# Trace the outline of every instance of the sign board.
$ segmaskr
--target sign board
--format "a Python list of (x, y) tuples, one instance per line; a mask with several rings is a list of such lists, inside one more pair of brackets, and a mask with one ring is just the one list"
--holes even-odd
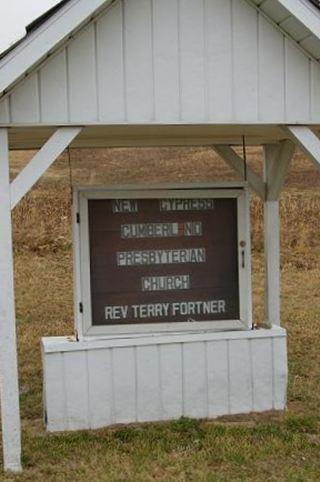
[(81, 305), (84, 331), (94, 334), (151, 331), (168, 331), (184, 329), (204, 329), (213, 327), (248, 326), (250, 288), (249, 283), (250, 261), (246, 195), (246, 189), (192, 190), (114, 192), (106, 191), (79, 191), (80, 201), (80, 241), (79, 245)]

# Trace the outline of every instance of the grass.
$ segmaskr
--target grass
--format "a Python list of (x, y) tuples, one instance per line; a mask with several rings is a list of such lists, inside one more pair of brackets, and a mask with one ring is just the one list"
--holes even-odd
[[(240, 416), (214, 421), (198, 421), (186, 419), (174, 422), (111, 428), (99, 431), (46, 435), (42, 422), (40, 337), (72, 333), (72, 256), (70, 236), (70, 175), (66, 158), (62, 156), (39, 184), (22, 202), (14, 214), (14, 224), (17, 324), (18, 328), (21, 405), (23, 425), (23, 457), (24, 471), (22, 475), (0, 475), (0, 480), (35, 481), (190, 481), (274, 481), (320, 481), (320, 190), (320, 176), (299, 153), (295, 159), (281, 202), (282, 229), (281, 233), (282, 323), (288, 329), (289, 351), (289, 375), (288, 412), (280, 414)], [(77, 184), (112, 184), (116, 183), (231, 179), (234, 175), (207, 149), (119, 149), (115, 150), (72, 151), (72, 179)], [(263, 322), (263, 279), (264, 275), (262, 221), (262, 204), (254, 196), (251, 202), (253, 253), (254, 309), (255, 321)], [(14, 153), (12, 157), (12, 177), (27, 161), (30, 153)], [(250, 150), (250, 163), (257, 172), (262, 171), (257, 150)]]

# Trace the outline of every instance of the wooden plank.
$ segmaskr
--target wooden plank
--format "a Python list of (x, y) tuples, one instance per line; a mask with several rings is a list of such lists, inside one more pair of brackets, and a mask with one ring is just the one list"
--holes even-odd
[(232, 41), (231, 0), (205, 0), (205, 35), (206, 55), (205, 59), (206, 65), (206, 72), (208, 113), (210, 121), (219, 122), (227, 122), (232, 120), (233, 109), (232, 80)]
[(258, 339), (256, 340), (250, 340), (252, 355), (251, 364), (252, 362), (253, 380), (253, 410), (256, 412), (260, 412), (269, 410), (273, 403), (273, 363), (272, 356), (273, 358), (272, 339)]
[(53, 353), (49, 355), (43, 355), (44, 383), (44, 401), (45, 415), (47, 419), (47, 429), (49, 432), (60, 431), (64, 431), (68, 429), (66, 406), (66, 399), (64, 373), (64, 353)]
[(39, 72), (40, 84), (40, 104), (41, 122), (51, 122), (49, 123), (67, 122), (68, 118), (67, 78), (66, 52), (65, 48), (63, 51), (52, 57), (50, 61), (44, 65)]
[(181, 121), (192, 122), (203, 121), (206, 117), (206, 99), (205, 76), (204, 43), (204, 20), (203, 1), (197, 2), (193, 0), (180, 0), (179, 23), (180, 52), (181, 94)]
[(113, 423), (131, 423), (137, 420), (137, 404), (136, 381), (136, 355), (134, 347), (127, 347), (125, 348), (116, 348), (112, 350), (112, 366), (113, 388)]
[(273, 341), (273, 352), (274, 356), (273, 361), (274, 372), (273, 376), (274, 380), (274, 403), (273, 408), (276, 410), (283, 410), (286, 408), (287, 400), (288, 367), (287, 362), (287, 342), (286, 338), (275, 338)]
[(236, 340), (229, 344), (229, 374), (230, 386), (229, 397), (230, 395), (229, 404), (230, 414), (250, 413), (253, 409), (253, 396), (252, 377), (251, 373), (252, 365), (250, 351), (249, 340)]
[[(279, 207), (279, 200), (265, 200), (264, 207), (264, 240), (265, 262), (265, 321), (269, 326), (276, 325), (280, 325), (280, 230)], [(271, 176), (279, 153), (277, 145), (269, 145), (264, 147), (264, 176), (267, 187), (272, 184)]]
[(292, 139), (295, 143), (306, 155), (313, 163), (319, 170), (320, 166), (320, 140), (317, 136), (309, 127), (303, 126), (287, 126), (283, 128), (288, 136)]
[(161, 391), (162, 419), (167, 420), (179, 418), (183, 415), (183, 404), (182, 381), (182, 362), (181, 349), (182, 346), (179, 342), (174, 344), (163, 344), (159, 346), (160, 350), (160, 366), (161, 376), (160, 374)]
[(71, 122), (86, 122), (98, 120), (98, 105), (97, 90), (96, 67), (95, 32), (93, 23), (91, 25), (81, 32), (82, 33), (69, 43), (67, 48), (68, 74), (68, 96)]
[(205, 343), (200, 342), (183, 344), (183, 403), (184, 407), (183, 414), (188, 417), (204, 418), (207, 417), (207, 379), (206, 366)]
[(178, 122), (180, 113), (179, 68), (179, 37), (177, 28), (178, 22), (178, 0), (153, 0), (153, 41), (155, 96), (155, 118), (164, 122)]
[(234, 112), (234, 120), (249, 121), (256, 121), (258, 117), (258, 48), (257, 50), (258, 40), (257, 36), (258, 28), (257, 24), (258, 20), (256, 11), (244, 0), (237, 0), (233, 5), (233, 20), (233, 78)]
[(320, 105), (320, 67), (319, 63), (312, 62), (311, 67), (311, 111), (312, 121), (319, 121)]
[[(228, 165), (237, 171), (240, 175), (244, 177), (245, 173), (244, 162), (238, 154), (230, 147), (226, 145), (214, 145), (213, 148), (216, 151), (218, 155), (222, 157)], [(261, 199), (265, 200), (265, 184), (257, 174), (247, 165), (247, 174), (248, 182), (250, 186), (256, 193)]]
[(289, 40), (285, 39), (286, 57), (286, 117), (289, 122), (305, 122), (310, 119), (310, 69), (308, 57)]
[(271, 122), (280, 120), (285, 118), (284, 106), (285, 102), (285, 77), (284, 73), (285, 69), (284, 54), (283, 44), (284, 40), (283, 34), (276, 29), (272, 24), (265, 19), (263, 15), (259, 15), (259, 117), (265, 121)]
[(57, 130), (23, 170), (18, 175), (11, 184), (11, 209), (13, 209), (24, 196), (40, 178), (50, 166), (79, 133), (81, 132), (82, 128), (78, 127), (65, 127)]
[(40, 121), (39, 89), (39, 85), (37, 73), (33, 73), (17, 86), (17, 87), (10, 96), (10, 102), (11, 122), (24, 123), (39, 123)]
[(208, 386), (208, 417), (213, 417), (211, 418), (228, 414), (229, 410), (229, 391), (228, 368), (228, 343), (225, 339), (220, 341), (210, 342), (207, 343), (207, 364)]
[(111, 349), (106, 349), (102, 350), (87, 350), (88, 372), (88, 387), (89, 409), (89, 424), (90, 428), (95, 429), (102, 428), (112, 424), (112, 412), (113, 408), (112, 403), (112, 382), (111, 359)]
[(154, 117), (154, 96), (153, 73), (152, 31), (152, 17), (151, 0), (136, 0), (133, 2), (130, 0), (124, 0), (125, 10), (125, 61), (126, 83), (127, 113), (127, 121), (132, 122), (152, 121)]
[(125, 80), (123, 48), (123, 2), (119, 1), (114, 4), (103, 16), (98, 19), (96, 27), (97, 31), (97, 73), (99, 108), (99, 114), (100, 120), (106, 121), (119, 122), (124, 121), (126, 117), (125, 108)]
[(42, 59), (57, 45), (67, 38), (73, 30), (83, 23), (96, 11), (102, 7), (106, 7), (112, 0), (90, 0), (90, 3), (86, 0), (79, 0), (71, 2), (62, 10), (48, 21), (45, 28), (39, 29), (38, 34), (27, 39), (17, 48), (8, 55), (6, 64), (1, 67), (0, 92), (8, 88), (14, 82), (23, 76), (25, 72)]
[(74, 353), (64, 353), (64, 389), (66, 400), (66, 411), (68, 430), (78, 430), (86, 428), (90, 428), (89, 421), (89, 415), (90, 411), (89, 402), (88, 383), (87, 352), (85, 351), (81, 351)]
[(0, 397), (4, 466), (5, 470), (17, 472), (21, 471), (21, 444), (18, 379), (16, 329), (16, 323), (14, 293), (14, 286), (12, 232), (10, 201), (9, 158), (8, 133), (7, 129), (0, 129), (0, 277), (1, 281), (0, 300)]
[(1, 101), (0, 102), (0, 124), (6, 124), (10, 123), (10, 112), (9, 101), (9, 97), (7, 97)]
[(268, 180), (266, 180), (267, 184), (267, 201), (277, 201), (279, 198), (286, 179), (291, 162), (295, 151), (295, 147), (294, 143), (289, 140), (285, 140), (280, 143), (280, 145), (275, 147), (276, 151), (275, 150), (276, 157), (272, 163), (270, 174)]
[(147, 347), (141, 347), (137, 348), (137, 421), (141, 422), (156, 421), (161, 419), (161, 406), (160, 385), (159, 372), (160, 374), (159, 359), (159, 349), (155, 344)]

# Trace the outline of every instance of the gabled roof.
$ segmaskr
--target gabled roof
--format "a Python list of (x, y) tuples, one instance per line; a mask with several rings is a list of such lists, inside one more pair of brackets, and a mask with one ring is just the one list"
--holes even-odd
[(249, 0), (261, 11), (281, 28), (287, 34), (293, 38), (305, 51), (318, 60), (320, 59), (320, 2), (317, 0)]
[(116, 0), (62, 0), (61, 2), (30, 24), (25, 37), (10, 49), (0, 59), (0, 95), (2, 95), (15, 84), (55, 51), (55, 49), (62, 44), (103, 9)]
[(70, 0), (62, 0), (41, 15), (33, 20), (32, 22), (25, 27), (25, 35), (20, 38), (6, 49), (0, 52), (0, 60), (6, 56), (10, 52), (15, 49), (18, 45), (25, 41), (26, 37), (39, 27), (62, 8), (66, 3), (70, 2)]
[[(62, 0), (56, 5), (28, 26), (26, 36), (10, 49), (0, 56), (0, 98), (19, 81), (49, 56), (61, 45), (74, 35), (78, 30), (99, 13), (117, 0)], [(311, 56), (320, 61), (320, 0), (246, 0), (249, 4), (253, 5), (267, 17), (277, 24), (280, 29), (292, 38)]]

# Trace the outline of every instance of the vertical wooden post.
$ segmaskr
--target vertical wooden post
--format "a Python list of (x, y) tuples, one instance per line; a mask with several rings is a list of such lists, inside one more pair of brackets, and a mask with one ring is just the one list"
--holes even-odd
[(272, 181), (271, 177), (274, 170), (274, 163), (278, 161), (279, 147), (276, 145), (268, 145), (264, 147), (264, 179), (267, 187), (266, 198), (264, 205), (264, 239), (265, 261), (265, 323), (270, 326), (275, 325), (280, 325), (280, 229), (279, 206), (279, 199), (271, 200), (268, 194)]
[(4, 469), (8, 471), (17, 472), (21, 471), (21, 444), (19, 398), (17, 355), (15, 310), (14, 297), (13, 266), (12, 239), (11, 206), (10, 197), (9, 160), (8, 133), (6, 128), (0, 128), (0, 391), (3, 449)]

